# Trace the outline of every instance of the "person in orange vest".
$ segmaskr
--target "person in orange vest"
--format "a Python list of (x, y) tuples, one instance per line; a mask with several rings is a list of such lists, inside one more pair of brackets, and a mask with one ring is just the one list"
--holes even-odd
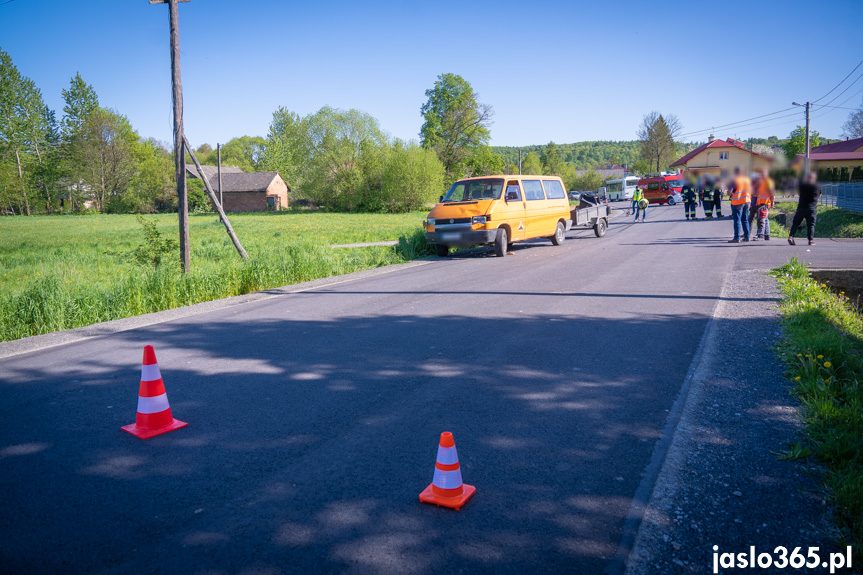
[(750, 229), (748, 215), (751, 200), (752, 190), (752, 186), (750, 178), (744, 174), (742, 169), (738, 166), (734, 171), (735, 176), (732, 182), (730, 190), (731, 194), (731, 205), (734, 233), (734, 238), (728, 241), (731, 243), (740, 243), (741, 239), (741, 229), (742, 227), (743, 242), (750, 242)]
[(769, 176), (767, 169), (761, 171), (759, 180), (755, 187), (755, 211), (757, 219), (757, 234), (751, 239), (756, 240), (762, 239), (770, 241), (769, 209), (773, 206), (775, 199), (775, 183)]

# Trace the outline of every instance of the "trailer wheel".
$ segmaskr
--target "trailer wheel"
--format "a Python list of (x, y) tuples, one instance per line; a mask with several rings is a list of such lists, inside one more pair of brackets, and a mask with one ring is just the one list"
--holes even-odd
[(436, 256), (441, 257), (447, 257), (449, 250), (449, 246), (441, 244), (435, 244), (435, 252)]
[(506, 228), (498, 228), (494, 244), (494, 249), (496, 257), (504, 257), (506, 254), (508, 242), (508, 236)]
[(607, 224), (605, 218), (601, 218), (597, 220), (594, 226), (594, 232), (597, 237), (602, 237), (606, 234)]
[(556, 228), (554, 235), (549, 238), (554, 246), (558, 246), (562, 244), (565, 239), (565, 227), (563, 223), (559, 221)]

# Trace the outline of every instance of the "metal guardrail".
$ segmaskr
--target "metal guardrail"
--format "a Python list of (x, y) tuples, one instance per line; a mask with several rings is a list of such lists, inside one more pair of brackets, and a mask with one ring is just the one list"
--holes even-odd
[(863, 183), (837, 183), (833, 184), (822, 184), (822, 189), (821, 204), (837, 207), (857, 212), (863, 212)]

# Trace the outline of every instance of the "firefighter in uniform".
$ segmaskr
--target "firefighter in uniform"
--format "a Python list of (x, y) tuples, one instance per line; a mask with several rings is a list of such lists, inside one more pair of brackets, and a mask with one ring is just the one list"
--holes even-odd
[(684, 201), (686, 220), (697, 220), (697, 215), (696, 210), (698, 202), (698, 199), (692, 176), (689, 176), (681, 191)]
[(704, 175), (699, 186), (699, 195), (705, 214), (705, 220), (709, 220), (712, 219), (713, 209), (714, 184), (712, 178), (708, 175)]
[(713, 206), (716, 211), (716, 217), (721, 218), (723, 217), (721, 209), (722, 209), (722, 186), (718, 183), (714, 184), (713, 197)]

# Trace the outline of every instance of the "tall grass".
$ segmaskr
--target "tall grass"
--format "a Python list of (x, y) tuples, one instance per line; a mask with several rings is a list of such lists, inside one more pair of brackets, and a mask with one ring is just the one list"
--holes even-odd
[(785, 296), (782, 305), (784, 339), (780, 351), (794, 385), (794, 393), (801, 403), (807, 427), (807, 446), (795, 446), (794, 453), (801, 456), (813, 453), (826, 466), (825, 483), (837, 508), (836, 518), (847, 544), (854, 546), (854, 563), (863, 562), (863, 384), (863, 319), (844, 297), (832, 294), (826, 286), (808, 277), (808, 269), (795, 258), (790, 263), (773, 271)]
[[(143, 231), (130, 216), (79, 217), (5, 218), (0, 221), (0, 260), (4, 271), (0, 294), (0, 340), (4, 341), (223, 298), (407, 261), (429, 254), (419, 223), (422, 217), (412, 213), (406, 216), (325, 214), (288, 214), (260, 215), (246, 216), (231, 215), (232, 223), (251, 258), (245, 261), (237, 256), (217, 218), (191, 218), (192, 264), (190, 273), (181, 274), (176, 262), (153, 269), (135, 264), (129, 254), (143, 238)], [(330, 249), (329, 244), (379, 240), (400, 239), (396, 247), (377, 246), (354, 249)], [(176, 217), (157, 216), (163, 234), (176, 233)]]

